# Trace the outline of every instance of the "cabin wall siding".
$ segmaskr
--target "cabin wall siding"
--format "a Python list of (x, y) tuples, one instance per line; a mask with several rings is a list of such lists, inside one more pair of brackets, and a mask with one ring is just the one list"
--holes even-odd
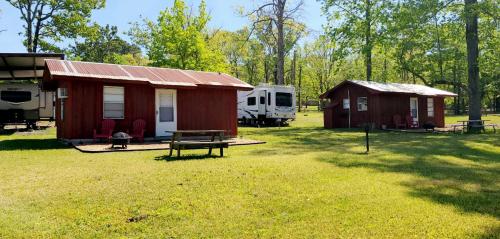
[[(116, 124), (115, 131), (126, 131), (131, 129), (133, 121), (137, 119), (144, 119), (146, 123), (145, 137), (154, 137), (156, 124), (155, 93), (155, 88), (149, 85), (133, 84), (105, 83), (97, 81), (76, 80), (68, 79), (58, 81), (58, 87), (67, 88), (69, 97), (64, 100), (64, 120), (60, 120), (61, 111), (60, 106), (61, 99), (56, 99), (56, 115), (57, 137), (67, 139), (92, 139), (94, 129), (100, 129), (103, 118), (103, 86), (121, 86), (125, 88), (124, 109), (124, 119), (115, 119)], [(193, 90), (177, 89), (177, 121), (178, 129), (190, 130), (201, 129), (221, 129), (226, 130), (234, 137), (237, 133), (237, 102), (235, 89), (202, 88)]]
[[(343, 109), (343, 104), (342, 100), (347, 97), (348, 90), (350, 94), (351, 110), (351, 127), (358, 127), (364, 123), (371, 122), (375, 123), (375, 126), (380, 128), (383, 124), (389, 127), (395, 127), (393, 120), (393, 115), (400, 115), (403, 121), (405, 121), (406, 116), (410, 114), (410, 98), (414, 97), (418, 98), (419, 122), (420, 126), (428, 122), (432, 122), (438, 127), (444, 127), (444, 97), (434, 97), (422, 96), (411, 94), (387, 93), (383, 93), (372, 91), (364, 87), (351, 83), (347, 83), (338, 87), (334, 92), (330, 93), (330, 105), (334, 106), (324, 110), (324, 128), (348, 128), (349, 111)], [(357, 112), (357, 98), (368, 96), (368, 111), (362, 112)], [(434, 98), (434, 117), (428, 117), (427, 102), (428, 98)]]
[(237, 136), (237, 91), (232, 89), (202, 88), (201, 89), (189, 90), (177, 90), (178, 122), (178, 130), (194, 130), (213, 129), (226, 130), (228, 135)]

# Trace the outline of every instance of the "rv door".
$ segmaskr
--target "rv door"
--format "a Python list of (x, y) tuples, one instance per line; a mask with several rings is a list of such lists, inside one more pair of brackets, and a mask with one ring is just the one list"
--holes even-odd
[(264, 90), (260, 90), (258, 96), (258, 114), (261, 115), (266, 115), (266, 91)]

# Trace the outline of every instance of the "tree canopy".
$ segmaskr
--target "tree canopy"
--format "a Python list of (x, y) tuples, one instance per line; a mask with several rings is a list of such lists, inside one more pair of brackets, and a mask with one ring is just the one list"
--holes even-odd
[(228, 68), (224, 57), (218, 49), (212, 48), (208, 43), (211, 37), (206, 26), (211, 17), (207, 14), (205, 1), (201, 1), (197, 15), (192, 14), (192, 9), (188, 8), (183, 0), (175, 0), (173, 6), (160, 12), (160, 14), (156, 22), (145, 19), (143, 23), (135, 23), (130, 33), (135, 42), (144, 47), (151, 63), (154, 66), (184, 69), (215, 71), (225, 72)]
[(55, 44), (61, 41), (65, 38), (76, 38), (87, 34), (93, 30), (89, 26), (91, 14), (93, 10), (103, 8), (106, 0), (30, 0), (5, 0), (18, 10), (24, 23), (24, 32), (22, 33), (25, 37), (24, 44), (28, 52), (49, 51), (59, 51)]

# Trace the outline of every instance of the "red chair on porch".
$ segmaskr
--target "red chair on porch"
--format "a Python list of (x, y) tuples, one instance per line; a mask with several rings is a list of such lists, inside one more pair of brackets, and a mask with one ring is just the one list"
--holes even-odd
[(418, 122), (416, 122), (414, 121), (412, 116), (411, 115), (407, 115), (406, 118), (407, 127), (410, 128), (419, 128), (419, 126)]
[(402, 121), (402, 119), (401, 115), (394, 115), (393, 118), (393, 122), (395, 126), (396, 129), (404, 128), (403, 129), (407, 127), (406, 123)]
[(107, 119), (102, 121), (100, 132), (97, 132), (96, 128), (95, 130), (94, 128), (93, 135), (94, 142), (98, 139), (104, 139), (109, 141), (112, 137), (112, 134), (115, 127), (115, 121), (113, 120)]
[(142, 119), (138, 119), (134, 121), (132, 125), (132, 130), (130, 134), (129, 134), (133, 139), (137, 139), (140, 142), (144, 142), (144, 136), (146, 125), (146, 121)]

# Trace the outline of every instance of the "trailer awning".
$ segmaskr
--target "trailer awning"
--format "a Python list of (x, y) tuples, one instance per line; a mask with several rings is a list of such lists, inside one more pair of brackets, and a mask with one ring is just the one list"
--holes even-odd
[(42, 79), (46, 59), (64, 59), (64, 54), (46, 53), (0, 53), (0, 81), (23, 80)]

